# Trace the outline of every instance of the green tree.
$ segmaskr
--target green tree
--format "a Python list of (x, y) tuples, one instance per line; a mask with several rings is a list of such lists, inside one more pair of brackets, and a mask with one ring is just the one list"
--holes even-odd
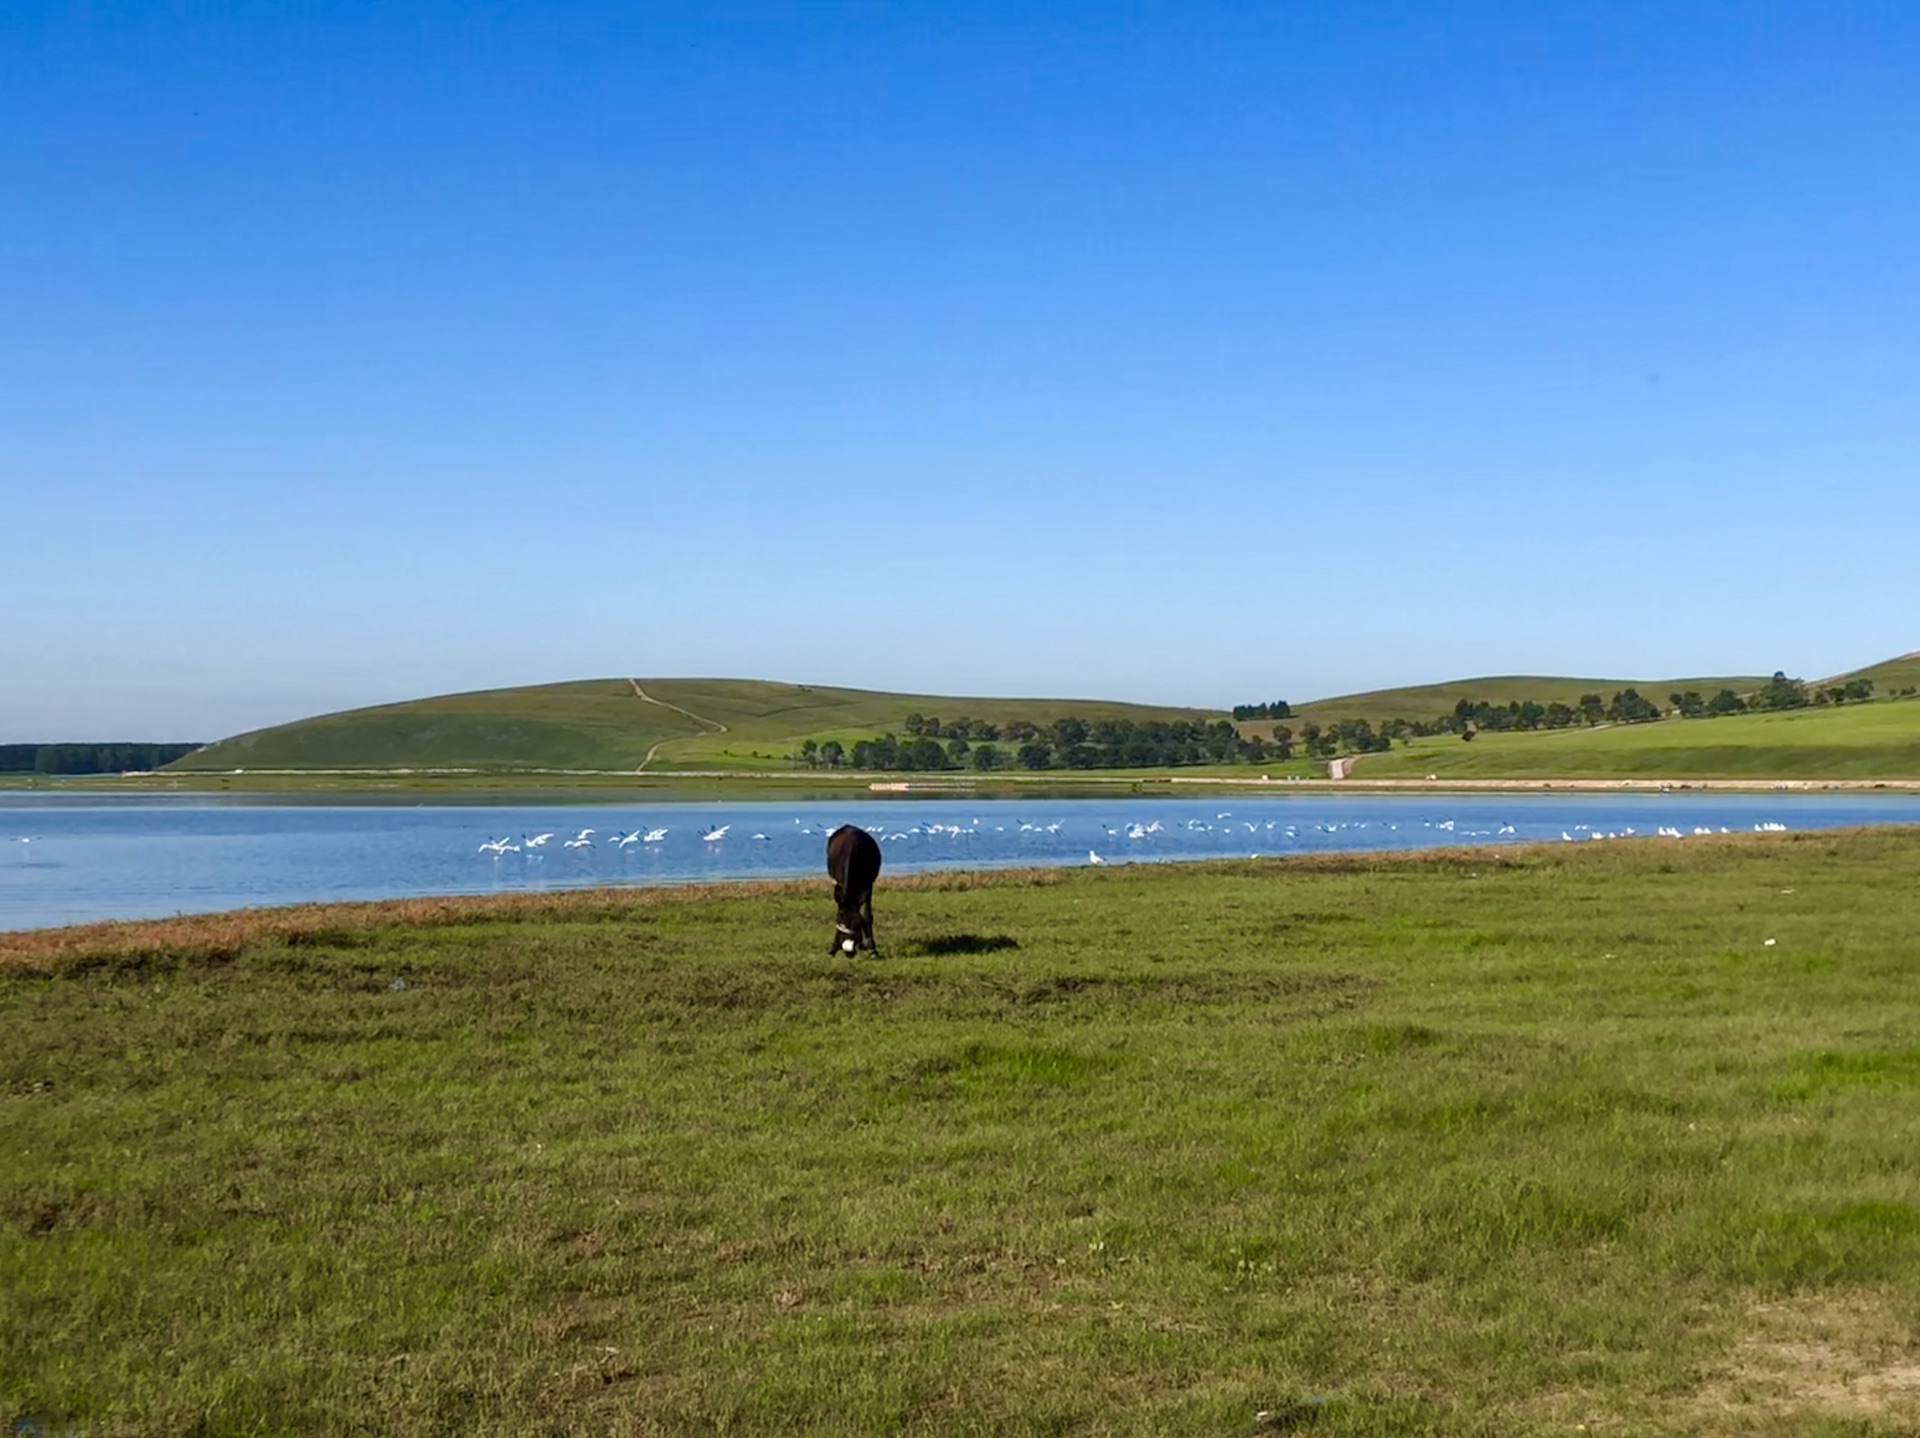
[(1804, 707), (1810, 702), (1804, 685), (1801, 681), (1788, 678), (1783, 671), (1775, 671), (1768, 683), (1753, 697), (1753, 707), (1769, 710), (1783, 710)]

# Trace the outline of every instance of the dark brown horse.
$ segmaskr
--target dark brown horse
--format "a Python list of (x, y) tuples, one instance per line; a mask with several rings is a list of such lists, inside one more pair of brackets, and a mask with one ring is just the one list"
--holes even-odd
[(827, 869), (834, 882), (834, 896), (837, 909), (836, 929), (830, 952), (855, 953), (858, 949), (875, 950), (871, 892), (882, 865), (880, 846), (871, 834), (855, 825), (842, 825), (829, 837), (827, 845)]

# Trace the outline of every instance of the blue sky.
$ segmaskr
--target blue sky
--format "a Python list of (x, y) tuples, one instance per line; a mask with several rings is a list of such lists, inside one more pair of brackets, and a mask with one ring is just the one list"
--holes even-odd
[(205, 738), (331, 709), (458, 689), (612, 674), (745, 676), (965, 694), (1065, 694), (1218, 705), (1498, 672), (1650, 677), (1784, 669), (1814, 678), (1920, 646), (1920, 122), (1920, 9), (1905, 4), (1417, 4), (153, 5), (12, 1), (0, 22), (0, 740)]

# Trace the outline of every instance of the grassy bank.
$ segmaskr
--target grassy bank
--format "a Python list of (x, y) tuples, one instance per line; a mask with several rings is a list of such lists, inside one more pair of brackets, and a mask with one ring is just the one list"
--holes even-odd
[(1260, 1410), (1320, 1433), (1911, 1433), (1920, 1417), (1920, 1047), (1920, 833), (1873, 832), (882, 881), (879, 960), (828, 959), (824, 884), (415, 902), (1, 937), (0, 1413), (89, 1431), (1249, 1433)]

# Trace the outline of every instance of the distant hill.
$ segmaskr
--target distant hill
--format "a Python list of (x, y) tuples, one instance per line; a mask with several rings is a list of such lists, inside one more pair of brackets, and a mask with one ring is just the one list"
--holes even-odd
[(1482, 733), (1465, 743), (1456, 735), (1433, 736), (1359, 759), (1352, 773), (1359, 779), (1412, 778), (1430, 774), (1445, 778), (1819, 779), (1890, 780), (1920, 777), (1920, 699), (1891, 699), (1727, 716), (1527, 732)]
[(1851, 680), (1864, 678), (1873, 681), (1876, 696), (1886, 696), (1900, 690), (1920, 688), (1920, 652), (1915, 652), (1819, 681), (1823, 686), (1842, 685)]
[[(1092, 700), (930, 696), (738, 679), (616, 679), (614, 678), (444, 695), (320, 716), (228, 738), (194, 751), (167, 767), (171, 771), (452, 769), (510, 773), (535, 770), (633, 772), (651, 757), (650, 768), (786, 772), (804, 741), (838, 741), (849, 750), (860, 739), (909, 732), (908, 716), (1046, 725), (1068, 715), (1139, 723), (1226, 718), (1226, 711)], [(1578, 726), (1533, 744), (1419, 748), (1439, 760), (1369, 756), (1362, 771), (1383, 775), (1423, 765), (1462, 772), (1519, 772), (1537, 764), (1543, 774), (1589, 772), (1588, 750), (1609, 752), (1593, 761), (1604, 772), (1610, 765), (1651, 766), (1665, 773), (1772, 772), (1775, 761), (1751, 751), (1779, 744), (1796, 752), (1778, 763), (1822, 773), (1827, 762), (1813, 754), (1828, 742), (1841, 742), (1851, 757), (1833, 760), (1848, 772), (1910, 772), (1905, 733), (1920, 704), (1871, 720), (1703, 729), (1701, 720), (1632, 727), (1634, 738)], [(1452, 711), (1460, 700), (1576, 705), (1581, 696), (1633, 689), (1665, 709), (1672, 692), (1697, 691), (1707, 698), (1725, 687), (1743, 695), (1763, 687), (1766, 676), (1728, 676), (1660, 680), (1496, 676), (1379, 690), (1296, 705), (1291, 727), (1342, 720), (1432, 719)], [(1820, 681), (1872, 678), (1877, 698), (1920, 683), (1920, 653)], [(1272, 721), (1245, 721), (1243, 734), (1270, 734)], [(1741, 753), (1689, 754), (1696, 745), (1731, 746)], [(1643, 727), (1663, 731), (1658, 742), (1637, 733)]]
[(1293, 707), (1300, 720), (1310, 720), (1324, 725), (1346, 719), (1363, 719), (1374, 725), (1391, 718), (1430, 719), (1453, 711), (1460, 699), (1501, 705), (1532, 700), (1544, 705), (1559, 702), (1575, 707), (1583, 694), (1596, 693), (1606, 700), (1630, 687), (1664, 708), (1671, 693), (1693, 690), (1709, 698), (1723, 687), (1743, 694), (1765, 685), (1768, 676), (1729, 676), (1670, 679), (1617, 679), (1552, 676), (1493, 676), (1365, 692), (1318, 700)]
[(788, 757), (806, 739), (852, 741), (889, 732), (904, 733), (908, 716), (1048, 723), (1062, 715), (1141, 722), (1224, 718), (1223, 711), (1138, 705), (1099, 700), (990, 698), (902, 694), (749, 680), (640, 678), (595, 680), (463, 693), (341, 712), (239, 735), (206, 746), (170, 767), (175, 771), (318, 769), (634, 770), (655, 750), (655, 766), (788, 770)]

